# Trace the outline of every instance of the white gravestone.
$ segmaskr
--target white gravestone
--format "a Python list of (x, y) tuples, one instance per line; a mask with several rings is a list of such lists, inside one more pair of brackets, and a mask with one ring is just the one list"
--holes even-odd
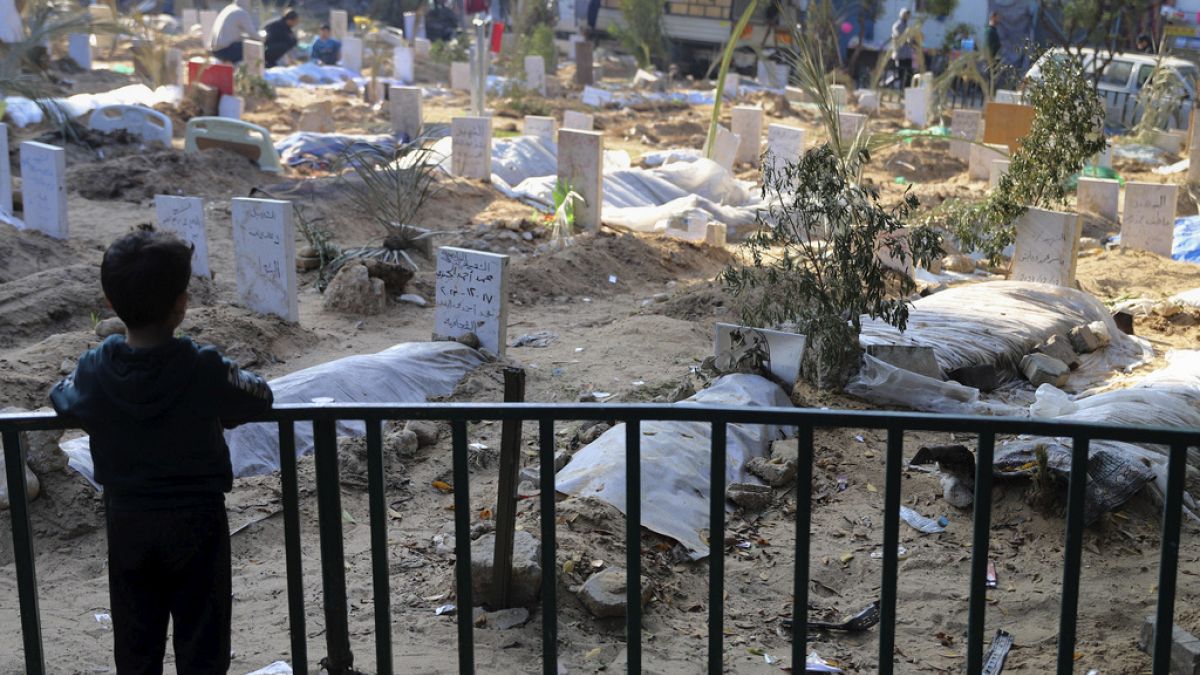
[(880, 109), (880, 100), (879, 93), (875, 91), (862, 91), (858, 96), (858, 105), (859, 109), (867, 113), (877, 113)]
[(545, 63), (544, 58), (540, 55), (527, 55), (524, 60), (525, 76), (525, 87), (530, 91), (534, 91), (543, 96), (547, 94)]
[(770, 124), (768, 128), (765, 155), (765, 162), (776, 171), (781, 171), (786, 163), (793, 163), (798, 162), (804, 150), (805, 131), (801, 128), (778, 124)]
[(562, 127), (565, 129), (573, 129), (587, 131), (593, 130), (594, 120), (593, 115), (586, 113), (570, 110), (563, 112), (563, 122)]
[(450, 70), (450, 89), (458, 91), (470, 91), (472, 87), (471, 76), (471, 64), (468, 62), (452, 62)]
[(835, 107), (842, 107), (848, 105), (849, 101), (849, 93), (847, 87), (835, 84), (830, 86), (830, 92), (832, 96)]
[(329, 22), (331, 30), (331, 37), (340, 41), (344, 41), (348, 34), (348, 14), (346, 10), (331, 9)]
[(421, 58), (429, 57), (432, 47), (432, 42), (426, 38), (420, 37), (413, 38), (413, 46), (416, 57)]
[(20, 144), (20, 162), (22, 178), (23, 212), (25, 226), (57, 239), (67, 239), (69, 234), (67, 207), (65, 151), (61, 148), (33, 141), (27, 141)]
[(246, 68), (247, 74), (253, 77), (263, 78), (265, 73), (265, 50), (263, 42), (255, 40), (243, 40), (243, 62)]
[(731, 129), (733, 133), (738, 135), (741, 139), (736, 153), (736, 161), (745, 162), (755, 166), (759, 165), (764, 113), (763, 108), (748, 106), (736, 106), (731, 111)]
[(738, 332), (741, 337), (741, 344), (745, 345), (766, 343), (764, 351), (770, 355), (770, 362), (766, 365), (769, 371), (788, 385), (794, 385), (800, 377), (801, 359), (806, 345), (806, 336), (802, 335), (766, 329), (750, 328), (733, 324), (717, 323), (715, 327), (714, 351), (717, 359), (721, 359), (722, 354), (731, 350), (733, 333)]
[(603, 195), (602, 187), (603, 153), (603, 134), (599, 132), (564, 129), (558, 133), (557, 175), (560, 180), (570, 185), (583, 199), (583, 204), (575, 203), (574, 210), (576, 226), (587, 230), (596, 231), (600, 230)]
[(1077, 206), (1079, 211), (1097, 215), (1111, 222), (1117, 222), (1119, 217), (1120, 184), (1118, 180), (1080, 177), (1078, 181), (1077, 192)]
[(155, 203), (158, 229), (172, 233), (193, 246), (192, 274), (196, 276), (207, 278), (211, 276), (205, 226), (204, 199), (196, 197), (181, 197), (162, 195), (155, 195)]
[(1172, 250), (1178, 186), (1173, 184), (1156, 184), (1129, 181), (1125, 187), (1125, 199), (1121, 229), (1121, 248), (1147, 251), (1170, 258)]
[(393, 70), (394, 78), (406, 84), (412, 84), (415, 79), (415, 67), (414, 56), (412, 48), (403, 46), (394, 48), (393, 57)]
[(910, 87), (905, 89), (904, 100), (905, 119), (918, 128), (923, 129), (927, 126), (930, 103), (930, 89), (923, 87)]
[(12, 181), (8, 147), (8, 126), (0, 122), (0, 217), (13, 215), (12, 188)]
[(757, 80), (760, 85), (775, 89), (783, 89), (787, 84), (789, 72), (789, 66), (785, 63), (778, 63), (765, 59), (759, 59), (757, 65)]
[(453, 175), (469, 178), (491, 180), (492, 140), (491, 117), (460, 117), (452, 119), (452, 148), (451, 166)]
[(843, 143), (852, 141), (859, 134), (860, 130), (865, 130), (867, 122), (867, 116), (862, 114), (843, 112), (838, 113), (841, 140)]
[(732, 172), (734, 163), (741, 140), (739, 136), (723, 126), (718, 125), (712, 152), (712, 160), (725, 169)]
[(739, 92), (740, 80), (738, 75), (734, 73), (727, 73), (724, 83), (724, 90), (723, 88), (724, 97), (732, 99), (736, 99)]
[(998, 103), (1015, 104), (1025, 104), (1024, 97), (1020, 92), (1011, 90), (997, 89), (994, 96), (994, 101)]
[(222, 95), (219, 100), (218, 105), (218, 117), (241, 120), (244, 109), (244, 101), (241, 97), (228, 95)]
[(391, 86), (389, 92), (390, 109), (393, 132), (397, 134), (405, 134), (411, 140), (420, 136), (423, 124), (422, 115), (422, 90), (418, 87), (407, 87)]
[(523, 134), (527, 136), (534, 136), (548, 143), (555, 143), (557, 134), (556, 123), (554, 117), (534, 116), (527, 115), (524, 119)]
[(995, 144), (980, 145), (975, 144), (970, 146), (968, 168), (968, 172), (970, 180), (990, 181), (992, 160), (999, 159), (1008, 159), (1006, 146)]
[(970, 143), (963, 141), (975, 142), (980, 139), (982, 127), (982, 112), (975, 110), (956, 109), (952, 112), (951, 121), (951, 131), (950, 152), (956, 158), (963, 161), (970, 160)]
[(997, 188), (1000, 183), (1002, 177), (1008, 172), (1011, 161), (1006, 159), (993, 159), (990, 163), (989, 186), (993, 190)]
[(341, 57), (341, 66), (356, 73), (361, 73), (363, 61), (363, 43), (361, 38), (347, 36), (342, 42)]
[(504, 356), (507, 338), (507, 276), (508, 256), (451, 247), (441, 247), (437, 249), (434, 335), (455, 338), (469, 332), (474, 333), (479, 339), (481, 347), (500, 357)]
[(296, 258), (291, 203), (287, 201), (235, 198), (232, 203), (233, 240), (235, 253), (236, 277), (239, 304), (261, 314), (273, 314), (293, 323), (299, 321), (296, 269)]
[(1030, 208), (1017, 220), (1015, 248), (1013, 259), (1011, 279), (1015, 281), (1037, 282), (1069, 287), (1074, 287), (1079, 240), (1082, 232), (1082, 219), (1076, 214)]
[(210, 42), (210, 37), (219, 12), (210, 10), (201, 10), (199, 14), (199, 22), (201, 29), (201, 37), (203, 46), (207, 49)]
[(85, 71), (89, 71), (93, 69), (93, 48), (92, 44), (93, 38), (92, 34), (80, 33), (73, 33), (68, 35), (68, 55), (74, 61)]
[(417, 16), (416, 12), (403, 12), (403, 24), (404, 36), (410, 43), (415, 39), (417, 31), (416, 28), (417, 20)]

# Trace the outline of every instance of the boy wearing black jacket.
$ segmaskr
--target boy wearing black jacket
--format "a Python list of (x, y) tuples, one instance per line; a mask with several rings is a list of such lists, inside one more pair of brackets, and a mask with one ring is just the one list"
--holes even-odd
[(171, 235), (136, 231), (117, 240), (106, 250), (101, 267), (101, 283), (108, 302), (127, 327), (127, 336), (114, 335), (80, 358), (75, 372), (55, 386), (50, 397), (56, 412), (76, 418), (89, 435), (96, 482), (104, 487), (110, 592), (117, 670), (120, 675), (162, 674), (169, 617), (172, 621), (177, 670), (181, 674), (227, 673), (230, 663), (231, 603), (230, 542), (223, 495), (232, 488), (232, 467), (222, 429), (267, 412), (273, 403), (272, 393), (262, 378), (241, 370), (212, 347), (199, 348), (190, 339), (173, 336), (186, 314), (192, 248)]

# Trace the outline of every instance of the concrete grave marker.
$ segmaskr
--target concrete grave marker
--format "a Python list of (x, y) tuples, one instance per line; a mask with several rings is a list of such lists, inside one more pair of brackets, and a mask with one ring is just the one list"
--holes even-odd
[(726, 74), (723, 93), (726, 98), (736, 99), (738, 95), (740, 82), (739, 77), (736, 73), (730, 72)]
[(741, 140), (739, 136), (723, 126), (718, 124), (712, 155), (712, 160), (728, 171), (732, 171)]
[(951, 131), (950, 150), (952, 156), (963, 161), (969, 161), (971, 144), (963, 141), (977, 142), (981, 139), (982, 112), (977, 110), (956, 109), (952, 112), (951, 121)]
[(1095, 214), (1111, 222), (1117, 222), (1119, 218), (1119, 209), (1120, 185), (1119, 181), (1112, 179), (1107, 179), (1080, 177), (1078, 181), (1077, 192), (1077, 207), (1079, 211)]
[(749, 163), (754, 166), (758, 166), (760, 159), (760, 154), (764, 113), (763, 108), (752, 106), (735, 106), (731, 112), (731, 131), (740, 137), (740, 141), (735, 155), (736, 161)]
[(292, 215), (292, 205), (289, 201), (235, 198), (232, 203), (233, 240), (235, 253), (236, 279), (239, 304), (261, 314), (273, 314), (293, 323), (299, 321), (297, 288), (295, 243)]
[(331, 37), (340, 41), (344, 41), (348, 34), (348, 14), (346, 10), (332, 9), (330, 11), (329, 23), (331, 30)]
[(23, 212), (25, 226), (57, 239), (67, 239), (69, 234), (67, 207), (65, 150), (58, 147), (33, 141), (27, 141), (20, 144), (20, 162), (22, 178)]
[(243, 40), (243, 62), (245, 65), (247, 74), (254, 77), (263, 78), (265, 73), (265, 50), (263, 42), (256, 40)]
[(491, 180), (492, 138), (491, 117), (459, 117), (452, 120), (452, 151), (451, 166), (453, 175), (469, 178)]
[(415, 79), (415, 64), (413, 51), (410, 47), (403, 46), (397, 47), (393, 50), (393, 70), (394, 78), (406, 84), (412, 84)]
[(768, 370), (786, 384), (794, 385), (800, 377), (801, 360), (806, 344), (806, 336), (767, 329), (751, 328), (734, 324), (717, 323), (715, 327), (714, 351), (719, 363), (722, 354), (731, 350), (734, 332), (740, 332), (743, 345), (767, 343), (765, 351), (770, 355)]
[(918, 128), (923, 129), (928, 125), (928, 117), (930, 105), (930, 89), (923, 87), (910, 87), (905, 89), (904, 98), (904, 105), (905, 119)]
[(526, 115), (524, 119), (523, 135), (533, 136), (549, 143), (555, 143), (557, 136), (556, 122), (553, 117), (535, 116)]
[(785, 98), (790, 103), (810, 103), (807, 93), (801, 87), (787, 86), (785, 89)]
[(1002, 177), (1008, 172), (1011, 162), (1009, 159), (993, 159), (990, 161), (989, 178), (989, 187), (994, 190), (999, 184)]
[(13, 215), (12, 188), (12, 181), (8, 147), (8, 126), (0, 122), (0, 218)]
[(999, 103), (1020, 105), (1024, 104), (1024, 96), (1019, 92), (1012, 90), (997, 89), (994, 96), (994, 102)]
[(181, 12), (181, 22), (184, 32), (190, 32), (193, 27), (199, 24), (199, 13), (197, 9), (183, 9)]
[(531, 91), (534, 91), (545, 97), (547, 91), (546, 84), (545, 59), (540, 55), (527, 55), (524, 60), (525, 78), (525, 88)]
[(580, 96), (581, 102), (591, 107), (602, 108), (614, 102), (613, 93), (607, 90), (595, 87), (589, 85), (584, 87), (583, 91)]
[(389, 92), (389, 98), (392, 127), (394, 133), (407, 135), (410, 140), (420, 136), (423, 124), (422, 113), (422, 89), (418, 87), (409, 87), (391, 86)]
[(179, 48), (168, 48), (165, 53), (164, 58), (164, 84), (173, 85), (180, 85), (185, 81), (182, 52)]
[(411, 43), (416, 36), (417, 12), (408, 11), (403, 13), (403, 28), (405, 38)]
[(426, 58), (430, 55), (432, 47), (432, 42), (426, 38), (422, 37), (417, 37), (413, 39), (413, 46), (415, 54), (417, 58)]
[(1142, 250), (1169, 257), (1172, 253), (1178, 186), (1174, 184), (1158, 184), (1128, 181), (1125, 187), (1125, 199), (1121, 230), (1121, 246), (1126, 249)]
[(196, 276), (207, 278), (211, 276), (205, 226), (204, 199), (196, 197), (182, 197), (162, 195), (155, 195), (155, 203), (158, 229), (173, 233), (193, 246), (192, 274)]
[(327, 133), (332, 133), (336, 131), (336, 127), (333, 115), (333, 102), (329, 100), (320, 100), (305, 107), (301, 114), (298, 124), (298, 131), (304, 132)]
[(212, 31), (219, 12), (211, 10), (201, 10), (199, 13), (199, 22), (201, 29), (201, 38), (203, 46), (207, 49)]
[(787, 63), (779, 63), (765, 59), (759, 59), (757, 63), (757, 80), (760, 85), (775, 89), (781, 89), (787, 86), (788, 76), (790, 71)]
[(794, 163), (798, 161), (804, 152), (805, 131), (801, 128), (780, 124), (770, 124), (768, 128), (765, 155), (765, 162), (776, 171), (781, 171), (785, 163)]
[(574, 209), (576, 227), (593, 231), (600, 230), (603, 195), (603, 134), (599, 132), (565, 129), (559, 131), (557, 162), (557, 177), (572, 187), (583, 199), (583, 203), (576, 203)]
[(1076, 214), (1030, 208), (1016, 222), (1015, 252), (1013, 257), (1011, 280), (1044, 283), (1068, 287), (1074, 287), (1079, 240), (1082, 232), (1082, 219)]
[(563, 121), (562, 128), (589, 131), (593, 130), (594, 118), (592, 114), (572, 110), (568, 110), (563, 112)]
[(93, 35), (85, 33), (73, 33), (68, 35), (68, 56), (80, 66), (83, 70), (88, 71), (93, 70), (93, 48), (92, 43)]
[(585, 40), (580, 40), (572, 43), (574, 46), (574, 53), (575, 71), (574, 82), (580, 86), (586, 86), (594, 84), (594, 52), (592, 43)]
[(468, 62), (452, 62), (450, 72), (450, 89), (458, 91), (471, 91), (471, 64)]
[(849, 92), (846, 86), (834, 84), (829, 87), (835, 107), (842, 107), (848, 105), (849, 101)]
[(506, 349), (508, 304), (507, 291), (507, 276), (508, 256), (451, 247), (441, 247), (437, 249), (434, 335), (455, 338), (469, 332), (474, 333), (479, 339), (481, 347), (503, 358)]
[(877, 113), (880, 109), (880, 102), (879, 93), (875, 91), (862, 91), (858, 96), (858, 105), (859, 109), (867, 113)]
[(1187, 143), (1187, 139), (1186, 132), (1177, 130), (1154, 130), (1152, 137), (1152, 145), (1161, 149), (1170, 154), (1178, 154), (1182, 152)]
[(867, 116), (862, 114), (845, 112), (838, 112), (841, 141), (846, 142), (852, 141), (858, 135), (859, 131), (865, 129), (867, 122)]
[(219, 100), (218, 109), (218, 116), (223, 118), (240, 120), (244, 111), (244, 100), (239, 96), (222, 95)]
[(348, 70), (361, 73), (363, 60), (363, 43), (361, 38), (348, 36), (342, 41), (341, 60), (341, 65)]
[(997, 145), (980, 145), (976, 144), (970, 146), (968, 168), (969, 178), (973, 180), (990, 181), (992, 159), (1009, 159), (1005, 146)]

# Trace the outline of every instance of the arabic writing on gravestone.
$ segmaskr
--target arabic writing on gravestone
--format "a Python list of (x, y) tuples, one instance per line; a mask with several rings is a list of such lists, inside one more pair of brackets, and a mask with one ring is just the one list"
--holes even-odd
[(436, 274), (436, 305), (442, 311), (438, 312), (438, 333), (450, 335), (457, 335), (467, 331), (475, 331), (478, 327), (498, 318), (500, 313), (499, 283), (500, 261), (462, 252), (443, 249), (439, 251), (439, 263)]

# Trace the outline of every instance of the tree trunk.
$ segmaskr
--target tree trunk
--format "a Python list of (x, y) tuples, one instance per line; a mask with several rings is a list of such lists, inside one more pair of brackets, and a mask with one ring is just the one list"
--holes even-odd
[(801, 364), (803, 376), (820, 390), (838, 392), (842, 391), (851, 377), (860, 369), (862, 349), (859, 345), (858, 333), (846, 322), (834, 317), (827, 317), (813, 321), (806, 327), (807, 341)]

